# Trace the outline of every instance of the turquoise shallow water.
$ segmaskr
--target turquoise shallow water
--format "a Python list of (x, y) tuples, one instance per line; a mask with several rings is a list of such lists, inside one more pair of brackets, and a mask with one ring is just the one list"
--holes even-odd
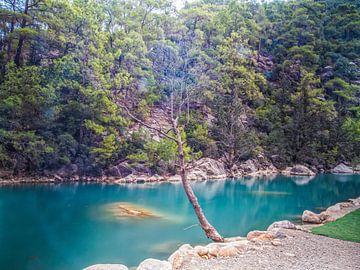
[[(200, 228), (192, 225), (197, 223), (191, 207), (186, 198), (180, 183), (175, 184), (165, 183), (164, 184), (114, 185), (86, 184), (42, 185), (29, 185), (0, 188), (0, 269), (19, 270), (76, 270), (95, 263), (122, 263), (133, 267), (142, 260), (149, 257), (165, 259), (182, 243), (190, 243), (194, 244), (207, 242)], [(270, 179), (259, 179), (247, 178), (235, 180), (197, 182), (192, 185), (209, 220), (225, 236), (245, 235), (248, 231), (256, 229), (266, 229), (273, 221), (287, 219), (296, 221), (303, 210), (308, 209), (316, 211), (340, 201), (360, 195), (360, 175), (319, 175), (312, 179), (304, 177), (288, 177), (280, 176)], [(128, 202), (137, 204), (156, 211), (162, 217), (139, 220), (116, 219), (104, 210), (104, 205), (115, 202)]]

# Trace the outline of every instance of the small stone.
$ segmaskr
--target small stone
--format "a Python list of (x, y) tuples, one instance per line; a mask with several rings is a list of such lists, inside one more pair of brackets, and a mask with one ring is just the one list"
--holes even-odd
[(271, 240), (271, 244), (274, 246), (281, 246), (282, 245), (281, 241), (277, 240), (273, 240), (272, 242)]
[(295, 257), (295, 254), (289, 253), (284, 253), (285, 256), (291, 257)]

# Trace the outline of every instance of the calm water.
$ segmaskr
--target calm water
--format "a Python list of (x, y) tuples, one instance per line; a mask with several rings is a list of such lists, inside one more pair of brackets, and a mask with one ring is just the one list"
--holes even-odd
[[(196, 223), (195, 215), (185, 196), (181, 184), (151, 184), (115, 186), (88, 184), (22, 186), (18, 187), (0, 187), (0, 269), (21, 270), (77, 270), (94, 263), (122, 263), (133, 267), (146, 257), (165, 259), (182, 243), (202, 243), (206, 242), (200, 228), (192, 225)], [(264, 229), (274, 221), (283, 219), (296, 220), (305, 208), (317, 211), (322, 208), (343, 200), (360, 195), (360, 175), (341, 176), (337, 175), (320, 175), (311, 180), (304, 177), (278, 177), (266, 180), (245, 179), (222, 181), (210, 181), (194, 183), (193, 187), (208, 218), (224, 236), (246, 235), (249, 230)], [(115, 202), (131, 202), (158, 212), (163, 217), (144, 220), (119, 220), (106, 213), (103, 206)]]

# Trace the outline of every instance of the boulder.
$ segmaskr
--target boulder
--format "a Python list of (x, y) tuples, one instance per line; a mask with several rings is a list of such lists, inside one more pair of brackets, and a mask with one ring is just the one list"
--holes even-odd
[(13, 173), (12, 171), (8, 170), (0, 170), (0, 178), (6, 178), (8, 179), (12, 177)]
[(252, 160), (248, 160), (238, 166), (238, 169), (242, 170), (245, 173), (254, 173), (258, 170), (256, 164), (255, 166), (255, 162)]
[(173, 270), (177, 270), (181, 268), (182, 265), (186, 258), (191, 257), (197, 257), (198, 255), (194, 249), (193, 247), (192, 247), (188, 244), (184, 244), (169, 257), (168, 260), (172, 266)]
[(343, 163), (341, 163), (339, 164), (331, 170), (332, 173), (337, 174), (351, 174), (353, 173), (353, 169), (352, 168), (348, 166)]
[(145, 164), (141, 163), (137, 163), (131, 166), (131, 167), (136, 174), (142, 175), (146, 174), (144, 175), (151, 175), (152, 173), (151, 169)]
[(208, 255), (209, 250), (208, 249), (208, 248), (201, 246), (195, 246), (194, 249), (195, 251), (200, 257)]
[(351, 199), (349, 200), (353, 205), (358, 206), (360, 205), (360, 197), (359, 197), (355, 199)]
[(218, 257), (231, 257), (239, 254), (240, 252), (235, 246), (229, 245), (230, 246), (225, 246), (220, 248), (218, 252)]
[(331, 206), (326, 209), (327, 212), (337, 212), (341, 210), (342, 209), (341, 207), (341, 203), (337, 203), (337, 204)]
[(125, 265), (119, 264), (97, 264), (85, 268), (82, 270), (130, 270)]
[(121, 163), (108, 169), (105, 173), (107, 176), (114, 177), (118, 177), (123, 178), (131, 174), (133, 170), (130, 167), (128, 163), (124, 162)]
[(303, 165), (298, 165), (300, 164), (293, 166), (290, 170), (290, 174), (293, 175), (306, 176), (310, 176), (315, 175), (315, 173), (307, 167)]
[(274, 229), (296, 229), (296, 225), (291, 222), (287, 220), (282, 220), (284, 221), (278, 221), (271, 224), (267, 229), (269, 231), (270, 231)]
[(212, 177), (220, 175), (225, 175), (226, 173), (225, 167), (223, 163), (217, 160), (209, 158), (203, 158), (198, 160), (191, 166), (195, 169), (191, 170), (190, 169), (189, 176), (193, 171), (198, 173), (199, 174), (200, 172), (208, 177)]
[(208, 252), (210, 256), (214, 257), (218, 257), (219, 255), (219, 253), (221, 246), (214, 243), (215, 244), (211, 244), (207, 246), (208, 248)]
[(252, 231), (247, 234), (247, 240), (251, 241), (262, 240), (271, 240), (275, 238), (275, 237), (271, 232), (265, 231)]
[(206, 172), (196, 169), (194, 169), (189, 172), (187, 176), (189, 180), (204, 180), (208, 179), (208, 174), (207, 176)]
[(302, 221), (305, 222), (309, 223), (318, 224), (322, 223), (321, 218), (316, 214), (310, 211), (306, 210), (305, 210), (302, 215)]
[(172, 266), (170, 262), (166, 261), (163, 261), (155, 259), (149, 258), (140, 263), (140, 264), (137, 268), (137, 270), (172, 270)]
[(69, 178), (78, 174), (79, 170), (77, 165), (75, 164), (69, 164), (61, 167), (60, 169), (56, 171), (56, 175), (60, 176), (62, 178)]

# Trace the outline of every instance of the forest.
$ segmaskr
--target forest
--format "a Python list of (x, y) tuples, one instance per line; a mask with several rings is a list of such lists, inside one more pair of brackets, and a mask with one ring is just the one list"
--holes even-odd
[(159, 136), (138, 124), (133, 117), (147, 123), (157, 122), (166, 127), (166, 119), (173, 111), (173, 104), (180, 101), (182, 110), (179, 120), (186, 162), (206, 157), (223, 160), (230, 171), (237, 163), (262, 155), (279, 168), (294, 164), (305, 164), (324, 171), (341, 162), (360, 163), (360, 2), (356, 0), (243, 1), (237, 0), (205, 0), (188, 2), (180, 10), (169, 0), (0, 0), (0, 169), (10, 171), (15, 175), (40, 175), (74, 163), (82, 175), (101, 176), (110, 167), (123, 161), (146, 166), (154, 173), (164, 174), (174, 172), (178, 157), (176, 143), (165, 136)]

